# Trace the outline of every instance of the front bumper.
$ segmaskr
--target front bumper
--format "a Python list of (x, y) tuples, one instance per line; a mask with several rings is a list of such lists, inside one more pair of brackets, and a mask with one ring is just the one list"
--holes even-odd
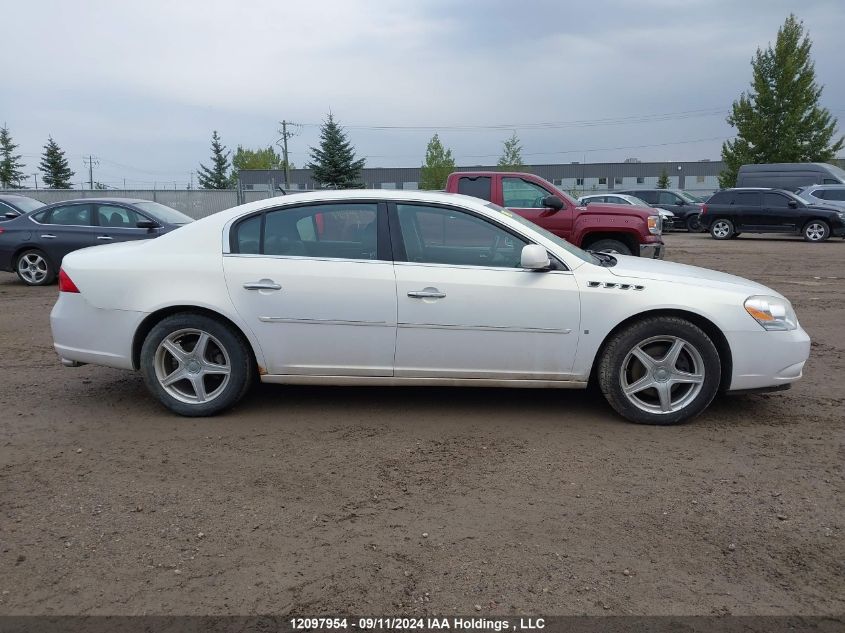
[(741, 391), (782, 386), (799, 380), (802, 376), (804, 365), (810, 354), (810, 339), (806, 332), (799, 326), (796, 330), (779, 332), (761, 330), (757, 331), (724, 332), (731, 349), (733, 361), (733, 371), (729, 391)]
[(665, 254), (665, 245), (662, 243), (649, 243), (647, 244), (641, 244), (640, 249), (639, 256), (652, 259), (663, 259)]

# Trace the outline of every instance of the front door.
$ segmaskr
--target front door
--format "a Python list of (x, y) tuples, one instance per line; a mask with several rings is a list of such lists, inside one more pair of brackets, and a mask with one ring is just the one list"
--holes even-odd
[(792, 199), (783, 194), (775, 192), (762, 192), (762, 203), (754, 218), (754, 224), (767, 231), (776, 232), (793, 232), (798, 230), (798, 220), (800, 212), (797, 208), (793, 208), (788, 205)]
[(573, 210), (563, 199), (564, 208), (556, 210), (544, 206), (542, 201), (546, 196), (556, 195), (537, 184), (521, 177), (501, 176), (502, 205), (516, 211), (519, 215), (561, 237), (568, 240), (572, 230), (572, 222)]
[(224, 255), (224, 270), (230, 296), (238, 312), (251, 328), (258, 340), (268, 364), (267, 371), (271, 374), (346, 376), (392, 376), (396, 329), (396, 288), (387, 235), (386, 210), (380, 203), (355, 201), (351, 203), (335, 202), (283, 208), (248, 217), (232, 227), (231, 253)]
[(519, 268), (521, 249), (528, 241), (487, 219), (446, 205), (395, 204), (391, 211), (391, 232), (398, 247), (394, 247), (398, 311), (395, 371), (397, 377), (424, 377), (563, 380), (570, 376), (577, 344), (580, 313), (579, 293), (573, 276), (566, 270), (539, 272)]

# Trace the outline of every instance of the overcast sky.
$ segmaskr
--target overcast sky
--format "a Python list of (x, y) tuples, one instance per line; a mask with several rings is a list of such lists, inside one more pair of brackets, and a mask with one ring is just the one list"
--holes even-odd
[[(5, 121), (25, 158), (27, 174), (34, 172), (48, 134), (65, 149), (78, 181), (88, 177), (82, 156), (92, 154), (99, 159), (94, 178), (112, 185), (186, 184), (199, 163), (208, 161), (211, 130), (218, 129), (226, 146), (260, 147), (276, 142), (281, 118), (305, 124), (289, 145), (295, 165), (306, 164), (322, 118), (331, 109), (369, 166), (419, 166), (433, 129), (371, 129), (380, 126), (435, 126), (460, 165), (494, 164), (513, 125), (521, 139), (526, 163), (622, 161), (629, 156), (647, 160), (718, 159), (721, 141), (732, 134), (724, 119), (733, 99), (750, 84), (750, 60), (758, 46), (766, 46), (791, 10), (803, 21), (811, 36), (818, 80), (825, 85), (823, 104), (845, 121), (845, 57), (842, 46), (845, 16), (843, 0), (661, 0), (566, 2), (550, 0), (503, 2), (497, 0), (327, 1), (232, 0), (54, 1), (5, 2), (2, 10), (4, 75), (0, 90), (0, 122)], [(540, 123), (562, 124), (537, 129)]]

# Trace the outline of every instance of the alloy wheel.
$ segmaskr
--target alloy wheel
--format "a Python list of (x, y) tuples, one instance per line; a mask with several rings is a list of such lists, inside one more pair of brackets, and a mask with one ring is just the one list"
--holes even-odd
[(817, 222), (813, 222), (808, 225), (805, 230), (805, 234), (809, 241), (818, 241), (822, 240), (825, 236), (826, 230), (824, 226)]
[(162, 388), (172, 397), (187, 404), (198, 404), (210, 402), (222, 394), (229, 382), (231, 374), (231, 364), (228, 352), (220, 341), (209, 333), (199, 329), (190, 328), (176, 331), (164, 338), (155, 351), (154, 366), (156, 377)]
[(22, 256), (18, 261), (17, 267), (19, 275), (28, 283), (35, 285), (43, 283), (47, 276), (49, 271), (48, 263), (44, 257), (37, 253), (31, 252)]
[(712, 226), (712, 231), (715, 237), (721, 238), (725, 238), (729, 235), (730, 231), (730, 226), (726, 222), (722, 221), (718, 221)]
[(634, 346), (628, 353), (623, 361), (619, 376), (623, 394), (637, 408), (650, 413), (664, 414), (677, 412), (690, 404), (701, 392), (705, 379), (704, 361), (698, 349), (687, 340), (674, 336), (657, 336), (646, 339)]

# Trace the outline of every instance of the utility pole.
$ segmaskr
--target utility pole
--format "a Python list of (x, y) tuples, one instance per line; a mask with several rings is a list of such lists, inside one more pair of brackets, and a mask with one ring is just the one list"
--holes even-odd
[[(288, 139), (296, 135), (298, 135), (301, 130), (301, 125), (284, 120), (280, 122), (282, 127), (279, 131), (281, 138), (277, 142), (277, 146), (280, 142), (281, 144), (283, 155), (285, 179), (285, 190), (287, 191), (290, 185), (290, 164), (288, 150)], [(290, 132), (288, 129), (289, 125), (292, 129)]]
[(189, 189), (193, 190), (193, 184), (194, 170), (190, 171), (190, 182)]
[(94, 186), (93, 177), (93, 165), (99, 165), (99, 161), (91, 155), (86, 159), (83, 160), (87, 165), (89, 169), (89, 189), (93, 190)]
[(35, 186), (35, 190), (38, 190), (38, 172), (34, 173), (33, 174)]

